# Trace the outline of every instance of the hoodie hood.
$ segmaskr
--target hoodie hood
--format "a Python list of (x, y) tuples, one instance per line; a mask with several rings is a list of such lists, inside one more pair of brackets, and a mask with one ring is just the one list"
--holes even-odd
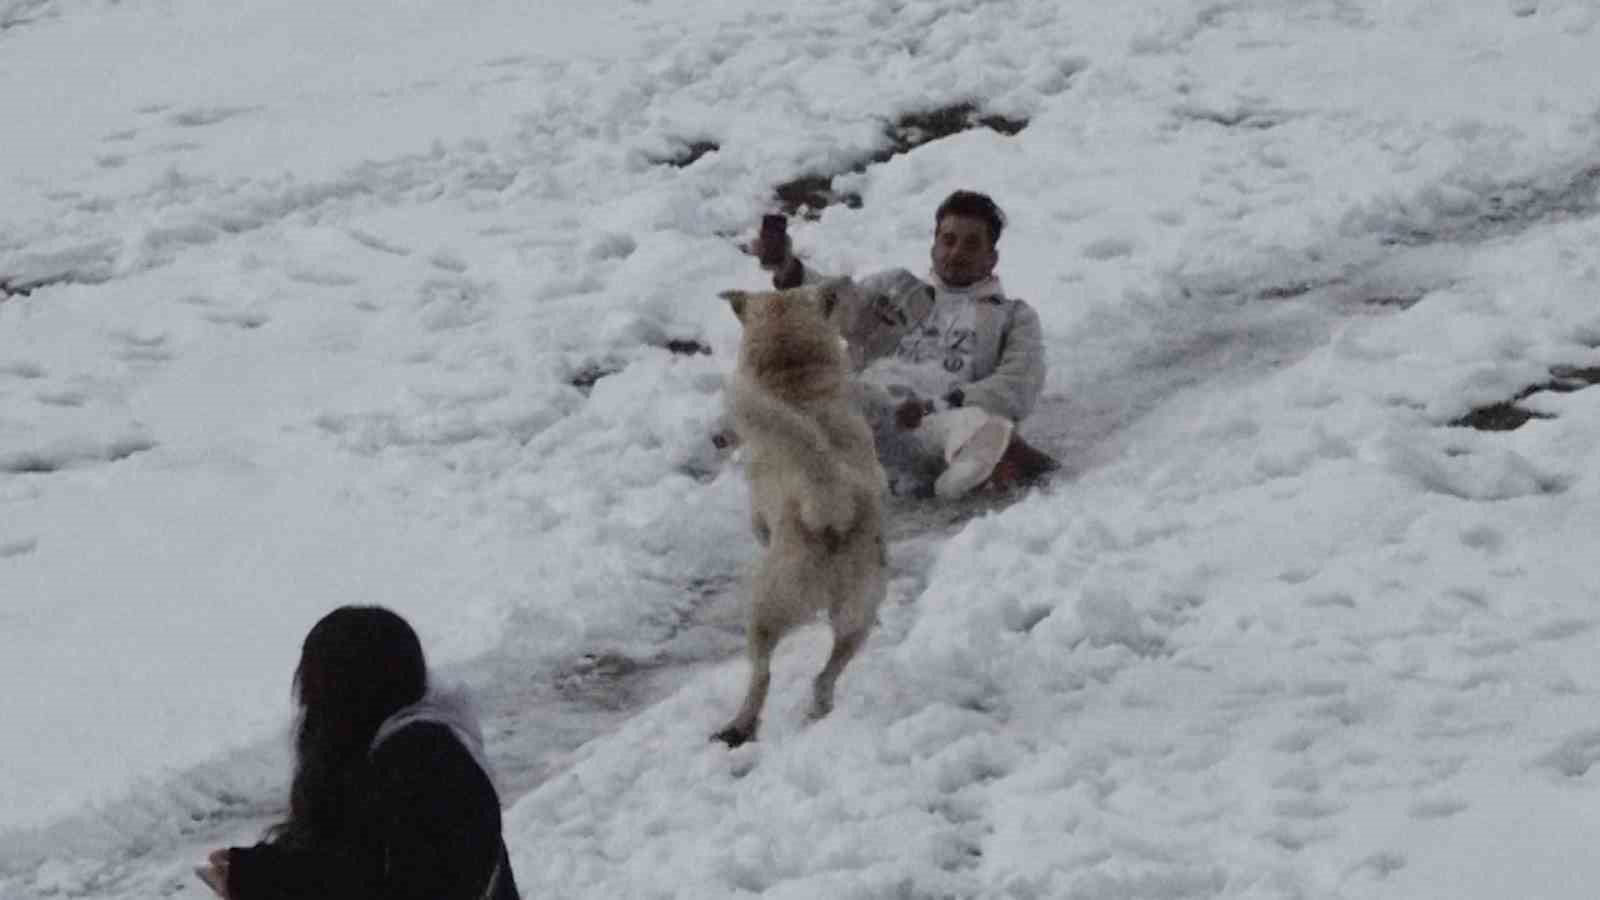
[(423, 699), (394, 713), (381, 724), (371, 743), (369, 751), (374, 751), (387, 739), (407, 726), (420, 723), (442, 724), (448, 727), (485, 773), (490, 774), (477, 712), (468, 690), (463, 685), (431, 689)]
[(992, 274), (970, 285), (958, 287), (950, 285), (935, 271), (929, 270), (929, 280), (938, 295), (969, 300), (982, 300), (1004, 298), (1004, 291), (999, 276)]

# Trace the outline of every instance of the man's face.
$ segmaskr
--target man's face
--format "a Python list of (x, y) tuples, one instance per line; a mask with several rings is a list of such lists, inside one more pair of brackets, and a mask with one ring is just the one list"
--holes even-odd
[(988, 224), (984, 220), (956, 215), (947, 215), (938, 223), (931, 252), (933, 270), (948, 284), (954, 287), (970, 286), (991, 275), (998, 261), (998, 256), (991, 237)]

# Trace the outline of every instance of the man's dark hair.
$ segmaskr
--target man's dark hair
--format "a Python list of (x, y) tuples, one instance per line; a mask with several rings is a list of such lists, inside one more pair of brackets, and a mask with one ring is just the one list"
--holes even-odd
[(952, 215), (981, 220), (988, 224), (991, 236), (991, 245), (997, 245), (1005, 224), (1005, 216), (997, 204), (987, 195), (969, 190), (957, 190), (949, 195), (938, 207), (935, 218), (936, 229), (946, 216)]

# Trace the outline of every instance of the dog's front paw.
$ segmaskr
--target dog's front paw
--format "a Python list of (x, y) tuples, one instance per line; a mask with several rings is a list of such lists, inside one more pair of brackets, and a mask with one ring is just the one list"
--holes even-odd
[(834, 531), (836, 538), (839, 526), (845, 526), (854, 521), (857, 515), (857, 507), (853, 496), (837, 494), (829, 496), (808, 496), (800, 500), (798, 510), (801, 525), (808, 531), (819, 534), (825, 531)]
[(736, 748), (755, 739), (755, 727), (735, 723), (728, 726), (714, 734), (710, 740), (722, 742), (730, 748)]

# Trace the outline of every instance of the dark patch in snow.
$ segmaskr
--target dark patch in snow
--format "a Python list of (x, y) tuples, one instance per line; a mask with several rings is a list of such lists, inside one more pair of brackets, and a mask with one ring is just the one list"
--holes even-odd
[(210, 107), (196, 107), (175, 113), (167, 117), (168, 123), (173, 126), (187, 128), (203, 127), (219, 123), (229, 119), (254, 112), (256, 107), (248, 107), (208, 106)]
[(875, 161), (881, 162), (926, 143), (978, 127), (984, 127), (1007, 136), (1014, 136), (1026, 128), (1029, 123), (1027, 119), (1015, 119), (1000, 115), (980, 115), (976, 106), (970, 102), (955, 104), (923, 112), (909, 113), (901, 117), (889, 130), (894, 143), (892, 151), (875, 157)]
[(667, 350), (675, 355), (711, 355), (711, 347), (695, 339), (670, 339), (664, 345)]
[(675, 168), (687, 168), (708, 154), (720, 150), (720, 145), (715, 142), (703, 140), (684, 143), (678, 151), (671, 156), (651, 159), (653, 163), (671, 166)]
[[(586, 363), (569, 378), (567, 383), (583, 392), (587, 395), (599, 380), (622, 371), (627, 364), (613, 360)], [(658, 345), (672, 354), (682, 356), (711, 355), (711, 348), (697, 339), (668, 339)]]
[(59, 461), (41, 454), (26, 452), (22, 452), (10, 456), (0, 461), (0, 471), (12, 474), (43, 474), (55, 472), (61, 467)]
[(1304, 295), (1310, 292), (1316, 285), (1308, 281), (1298, 280), (1267, 287), (1257, 293), (1257, 298), (1266, 300), (1279, 299), (1287, 299)]
[(788, 214), (816, 220), (824, 208), (838, 204), (854, 209), (862, 207), (862, 197), (853, 191), (835, 191), (833, 179), (840, 175), (861, 173), (871, 166), (883, 163), (925, 144), (976, 128), (985, 128), (1006, 136), (1014, 136), (1026, 128), (1030, 121), (994, 114), (983, 114), (972, 102), (962, 102), (924, 111), (906, 113), (884, 128), (885, 147), (841, 172), (829, 173), (808, 173), (777, 186), (775, 192), (780, 208)]
[(608, 363), (591, 363), (583, 367), (568, 380), (569, 384), (587, 395), (598, 381), (603, 378), (621, 371), (624, 366)]
[(775, 191), (781, 209), (786, 213), (812, 219), (818, 218), (822, 209), (837, 204), (842, 204), (851, 209), (860, 209), (863, 202), (859, 194), (852, 192), (836, 193), (832, 187), (833, 175), (805, 175), (779, 185)]
[(270, 318), (264, 314), (258, 312), (242, 311), (232, 311), (206, 314), (201, 317), (210, 322), (221, 325), (230, 325), (247, 330), (253, 330), (270, 322)]
[(1285, 115), (1274, 111), (1239, 109), (1227, 111), (1189, 106), (1176, 109), (1177, 115), (1181, 118), (1192, 121), (1210, 123), (1231, 129), (1240, 128), (1251, 130), (1269, 130), (1283, 124), (1289, 118)]
[(1556, 366), (1551, 369), (1553, 381), (1545, 385), (1545, 389), (1563, 393), (1573, 392), (1600, 383), (1600, 366), (1582, 367)]
[(100, 279), (80, 278), (70, 271), (58, 274), (25, 279), (8, 276), (0, 276), (0, 301), (14, 297), (27, 297), (40, 288), (60, 284), (89, 283)]
[(1482, 431), (1508, 431), (1517, 429), (1532, 419), (1551, 419), (1552, 415), (1531, 410), (1518, 405), (1521, 401), (1539, 392), (1571, 393), (1600, 383), (1600, 367), (1554, 366), (1550, 371), (1552, 377), (1550, 381), (1525, 388), (1509, 400), (1476, 408), (1467, 414), (1449, 423), (1452, 427), (1468, 427)]
[(1407, 292), (1405, 293), (1380, 293), (1365, 297), (1361, 301), (1364, 305), (1401, 310), (1408, 309), (1426, 296), (1426, 292)]
[(1518, 406), (1513, 401), (1499, 403), (1477, 408), (1468, 414), (1452, 421), (1450, 425), (1454, 427), (1467, 427), (1482, 431), (1508, 431), (1517, 429), (1532, 419), (1549, 419), (1549, 415), (1535, 412)]

